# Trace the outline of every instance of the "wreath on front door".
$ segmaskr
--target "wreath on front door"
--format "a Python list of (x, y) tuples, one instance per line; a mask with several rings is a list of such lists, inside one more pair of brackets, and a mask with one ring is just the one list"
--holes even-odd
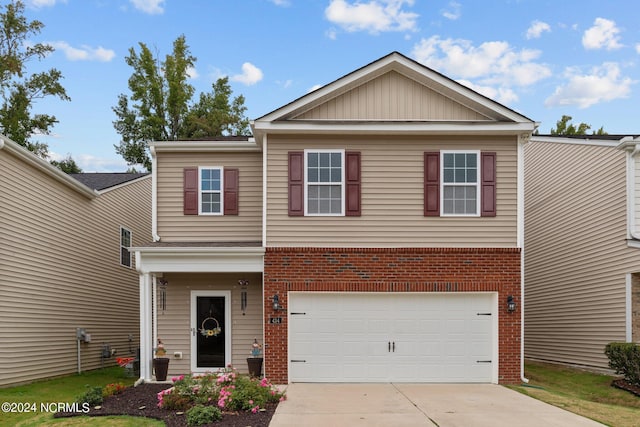
[[(207, 338), (212, 336), (214, 337), (218, 335), (222, 332), (222, 328), (219, 326), (219, 322), (213, 317), (208, 317), (203, 320), (200, 330), (201, 335)], [(207, 328), (206, 325), (208, 321), (210, 326), (215, 326), (212, 328)]]

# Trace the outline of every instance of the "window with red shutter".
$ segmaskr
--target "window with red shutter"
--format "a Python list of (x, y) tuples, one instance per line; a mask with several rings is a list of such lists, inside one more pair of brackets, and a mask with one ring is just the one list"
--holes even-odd
[(238, 215), (239, 209), (238, 204), (239, 182), (239, 170), (235, 168), (224, 168), (224, 215)]
[(304, 216), (304, 152), (288, 152), (288, 212), (289, 216)]
[(481, 152), (481, 216), (486, 217), (496, 217), (496, 152)]
[(190, 167), (188, 168), (184, 168), (183, 173), (183, 215), (198, 215), (198, 167)]
[(428, 152), (424, 153), (424, 216), (440, 216), (440, 151), (435, 152)]
[(361, 156), (360, 152), (349, 151), (345, 153), (345, 179), (346, 183), (345, 196), (345, 216), (361, 216)]

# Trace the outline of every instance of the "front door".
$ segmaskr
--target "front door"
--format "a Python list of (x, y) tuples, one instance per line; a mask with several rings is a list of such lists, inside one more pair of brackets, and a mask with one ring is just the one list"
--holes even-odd
[(230, 296), (230, 291), (191, 291), (191, 372), (198, 372), (215, 371), (223, 368), (231, 363)]

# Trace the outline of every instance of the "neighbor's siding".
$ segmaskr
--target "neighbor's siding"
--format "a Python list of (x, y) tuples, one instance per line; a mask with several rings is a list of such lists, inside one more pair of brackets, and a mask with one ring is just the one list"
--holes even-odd
[[(168, 273), (163, 276), (168, 282), (166, 298), (166, 308), (164, 312), (160, 306), (156, 305), (158, 312), (158, 337), (162, 340), (168, 355), (171, 359), (169, 366), (169, 375), (176, 375), (187, 374), (191, 372), (190, 360), (191, 356), (191, 328), (199, 325), (190, 325), (191, 307), (191, 290), (231, 290), (232, 348), (232, 365), (241, 372), (248, 373), (246, 358), (251, 357), (251, 345), (256, 337), (262, 345), (263, 339), (262, 310), (262, 275), (258, 273), (234, 274), (188, 274)], [(250, 282), (247, 288), (247, 299), (248, 303), (245, 316), (241, 310), (241, 289), (238, 283), (238, 279), (246, 279)], [(174, 352), (183, 352), (183, 359), (174, 359)]]
[(640, 251), (626, 247), (626, 181), (625, 153), (612, 147), (531, 142), (525, 150), (525, 357), (607, 368), (607, 359), (603, 352), (608, 341), (625, 341), (625, 274), (640, 270)]
[[(262, 237), (262, 152), (191, 153), (159, 152), (157, 159), (157, 191), (158, 233), (163, 242), (260, 241)], [(239, 215), (212, 216), (183, 215), (183, 168), (197, 166), (219, 166), (239, 169)]]
[(395, 71), (391, 71), (330, 100), (315, 108), (296, 116), (295, 120), (418, 120), (443, 120), (490, 121), (487, 117), (433, 90), (426, 86)]
[[(117, 350), (116, 356), (134, 355), (139, 341), (138, 275), (133, 264), (131, 269), (120, 265), (120, 225), (132, 230), (133, 245), (141, 245), (150, 239), (151, 180), (147, 178), (106, 193), (92, 200), (88, 199), (39, 170), (0, 150), (0, 322), (0, 386), (73, 373), (77, 370), (76, 327), (84, 327), (92, 336), (92, 343), (81, 345), (82, 371), (101, 367), (101, 347), (106, 344)], [(104, 365), (114, 365), (114, 358), (105, 361)], [(131, 344), (128, 339), (130, 333), (133, 338)]]
[[(299, 137), (271, 136), (268, 141), (267, 246), (334, 247), (515, 247), (517, 243), (517, 143), (514, 137), (345, 137)], [(361, 151), (362, 213), (361, 217), (288, 217), (288, 186), (287, 151), (300, 151), (306, 149), (341, 149)], [(424, 217), (424, 180), (423, 152), (443, 149), (462, 149), (492, 151), (497, 152), (497, 216), (489, 218), (477, 217), (456, 218)]]

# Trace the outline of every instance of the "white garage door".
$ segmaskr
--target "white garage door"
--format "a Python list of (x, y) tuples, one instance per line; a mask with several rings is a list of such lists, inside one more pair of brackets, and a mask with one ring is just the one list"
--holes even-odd
[(491, 293), (436, 293), (291, 293), (289, 297), (289, 340), (290, 378), (292, 382), (497, 382), (497, 360), (493, 360), (497, 327), (495, 294)]

